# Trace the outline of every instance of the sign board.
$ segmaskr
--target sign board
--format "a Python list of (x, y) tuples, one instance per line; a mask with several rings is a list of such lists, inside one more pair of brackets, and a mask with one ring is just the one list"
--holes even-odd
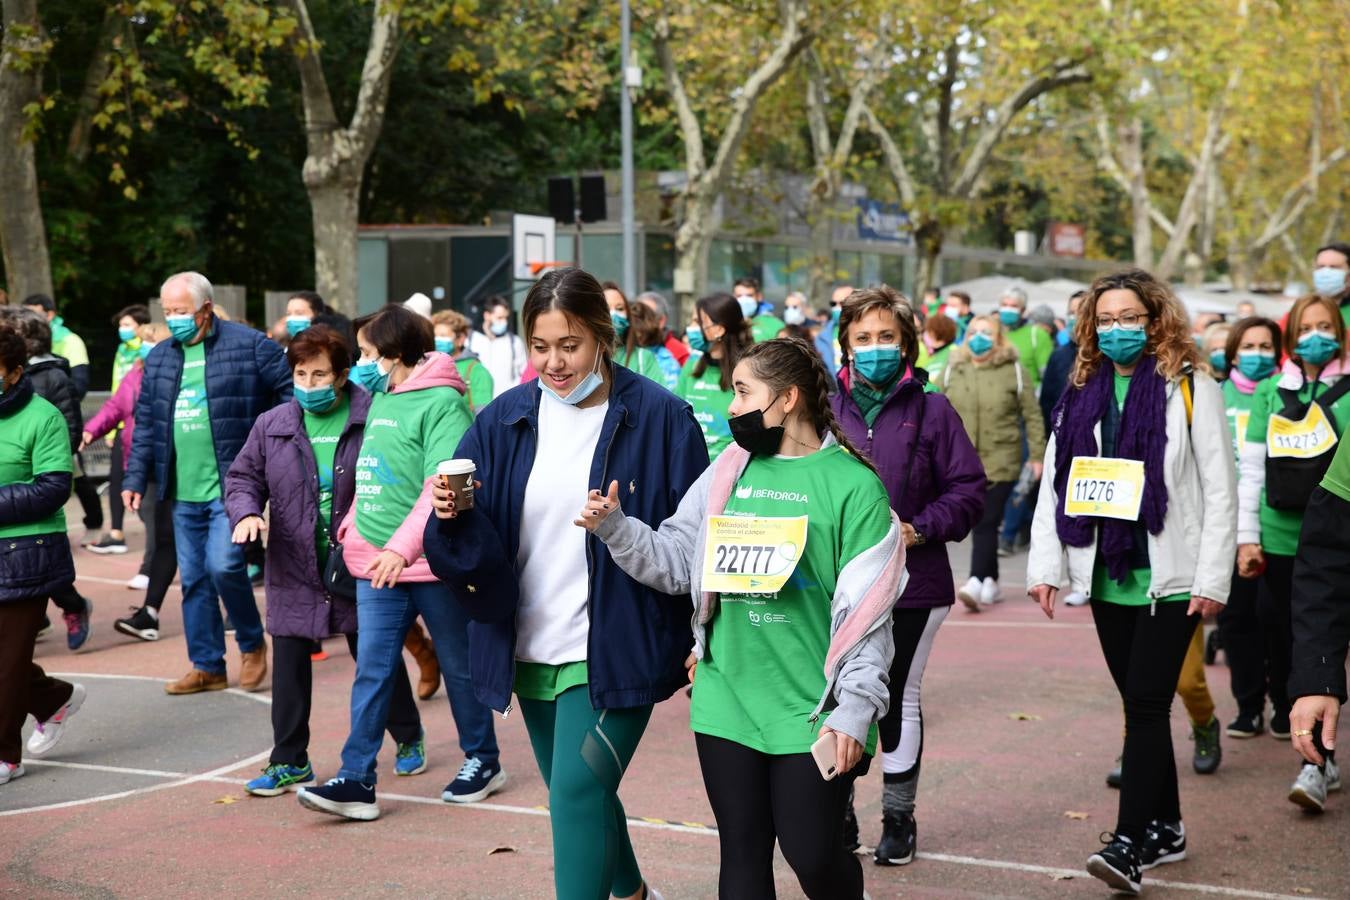
[(1086, 232), (1085, 226), (1079, 224), (1054, 222), (1049, 225), (1048, 238), (1048, 251), (1050, 255), (1066, 257), (1082, 258), (1085, 256)]
[(910, 231), (910, 220), (907, 214), (901, 210), (898, 204), (886, 203), (864, 198), (855, 201), (858, 208), (857, 219), (857, 231), (860, 239), (896, 242), (908, 244), (911, 240)]
[(532, 265), (555, 262), (556, 223), (552, 217), (515, 214), (512, 218), (513, 277), (517, 280), (537, 280), (539, 272)]

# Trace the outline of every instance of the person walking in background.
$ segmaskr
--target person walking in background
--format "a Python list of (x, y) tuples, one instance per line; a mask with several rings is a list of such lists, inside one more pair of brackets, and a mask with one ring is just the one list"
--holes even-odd
[[(875, 466), (902, 527), (908, 583), (893, 612), (892, 629), (895, 651), (889, 674), (889, 707), (879, 723), (884, 787), (882, 833), (873, 857), (877, 865), (905, 865), (913, 860), (917, 843), (917, 827), (914, 814), (924, 733), (920, 696), (922, 678), (936, 634), (956, 599), (946, 545), (964, 540), (982, 514), (987, 480), (977, 453), (948, 398), (927, 391), (920, 372), (913, 368), (919, 346), (906, 298), (887, 286), (855, 292), (841, 305), (841, 348), (847, 363), (838, 376), (838, 389), (829, 404), (844, 434)], [(851, 802), (845, 822), (845, 845), (856, 847), (858, 829)], [(955, 322), (941, 315), (928, 319), (943, 334), (955, 335)]]
[(630, 314), (630, 324), (637, 346), (647, 348), (655, 358), (660, 374), (659, 382), (673, 393), (678, 385), (681, 365), (662, 341), (662, 331), (659, 317), (646, 304), (640, 303), (629, 304)]
[(445, 353), (454, 359), (458, 372), (468, 388), (468, 396), (471, 410), (476, 417), (491, 401), (495, 394), (493, 377), (487, 367), (469, 347), (471, 330), (471, 325), (467, 317), (455, 310), (440, 310), (431, 316), (434, 332), (434, 345), (437, 352)]
[(1022, 436), (1025, 432), (1033, 474), (1039, 479), (1046, 437), (1031, 378), (1014, 349), (1005, 341), (999, 320), (991, 316), (973, 317), (967, 329), (965, 345), (951, 350), (941, 388), (958, 414), (983, 466), (987, 481), (983, 513), (972, 533), (970, 577), (956, 595), (969, 610), (976, 612), (1002, 599), (999, 583), (998, 532), (1005, 505), (1022, 470)]
[(957, 340), (958, 326), (954, 320), (941, 314), (927, 318), (922, 331), (922, 342), (927, 352), (928, 359), (925, 368), (928, 374), (929, 383), (936, 386), (942, 383), (950, 353)]
[[(305, 328), (291, 339), (286, 356), (294, 377), (294, 399), (261, 415), (226, 476), (225, 501), (236, 545), (251, 541), (267, 531), (267, 631), (272, 637), (273, 674), (272, 720), (275, 745), (263, 773), (245, 786), (253, 796), (275, 796), (315, 782), (308, 756), (313, 643), (334, 634), (344, 634), (354, 660), (358, 658), (356, 600), (324, 580), (334, 542), (334, 522), (342, 520), (355, 497), (357, 462), (371, 396), (348, 382), (352, 353), (342, 336), (324, 325)], [(387, 727), (397, 744), (395, 774), (415, 776), (426, 769), (425, 740), (405, 666), (400, 658), (396, 669)]]
[(692, 323), (687, 330), (690, 347), (694, 351), (682, 371), (674, 393), (693, 407), (695, 418), (704, 434), (710, 459), (714, 460), (732, 441), (727, 412), (733, 398), (732, 373), (741, 355), (753, 342), (750, 327), (737, 300), (729, 294), (719, 293), (702, 298), (696, 302)]
[(68, 363), (77, 401), (81, 401), (88, 392), (90, 383), (90, 362), (86, 346), (81, 337), (65, 326), (64, 319), (57, 312), (55, 301), (49, 296), (42, 294), (28, 296), (22, 304), (37, 314), (47, 322), (51, 330), (52, 354), (65, 359)]
[(0, 537), (7, 549), (0, 557), (0, 786), (24, 775), (22, 728), (28, 714), (38, 723), (27, 743), (28, 754), (41, 757), (54, 748), (83, 704), (85, 687), (50, 677), (33, 661), (35, 640), (43, 621), (48, 596), (74, 582), (75, 574), (63, 508), (70, 493), (72, 465), (67, 427), (59, 410), (37, 395), (25, 371), (29, 354), (24, 339), (8, 321), (0, 321)]
[(951, 291), (946, 295), (942, 313), (957, 323), (958, 328), (957, 343), (965, 343), (965, 331), (973, 317), (971, 296), (963, 291)]
[(172, 340), (158, 344), (146, 357), (141, 391), (135, 408), (136, 428), (124, 483), (123, 501), (135, 512), (153, 481), (159, 500), (171, 500), (175, 549), (182, 583), (184, 629), (192, 670), (164, 690), (176, 696), (227, 688), (222, 601), (232, 623), (241, 653), (240, 687), (251, 692), (265, 688), (267, 671), (266, 644), (242, 549), (231, 542), (231, 531), (222, 496), (224, 476), (261, 413), (291, 398), (292, 380), (282, 349), (259, 331), (218, 318), (214, 311), (212, 283), (197, 272), (172, 274), (160, 288), (160, 302)]
[(1321, 247), (1317, 250), (1314, 260), (1313, 281), (1314, 290), (1318, 295), (1331, 300), (1337, 305), (1344, 322), (1350, 327), (1350, 243), (1336, 241)]
[(1052, 412), (1066, 390), (1078, 353), (1078, 346), (1075, 339), (1078, 312), (1087, 291), (1077, 291), (1069, 297), (1066, 312), (1066, 329), (1068, 336), (1067, 343), (1056, 347), (1049, 359), (1042, 377), (1039, 401), (1047, 433), (1051, 425)]
[(1201, 351), (1203, 359), (1221, 382), (1225, 378), (1230, 365), (1229, 359), (1227, 355), (1227, 348), (1232, 329), (1228, 323), (1221, 321), (1208, 326), (1203, 333)]
[(637, 302), (652, 311), (658, 318), (658, 327), (663, 345), (681, 368), (690, 356), (690, 349), (683, 339), (683, 335), (676, 335), (669, 329), (670, 311), (669, 305), (664, 295), (654, 291), (646, 291), (638, 295)]
[(1027, 372), (1031, 376), (1033, 389), (1039, 385), (1043, 373), (1055, 346), (1054, 338), (1043, 328), (1026, 317), (1028, 299), (1025, 291), (1021, 287), (1011, 286), (999, 297), (997, 315), (1006, 343), (1015, 349)]
[(483, 312), (483, 330), (472, 334), (469, 340), (468, 349), (475, 354), (487, 368), (493, 380), (495, 398), (520, 383), (528, 360), (528, 355), (523, 340), (511, 330), (512, 314), (511, 304), (503, 296), (495, 295), (487, 300)]
[(663, 372), (654, 354), (639, 344), (637, 333), (631, 326), (632, 306), (616, 283), (608, 281), (603, 283), (605, 297), (608, 304), (618, 343), (615, 350), (614, 361), (658, 383), (663, 383)]
[(758, 279), (750, 276), (745, 276), (736, 280), (733, 286), (732, 293), (740, 306), (743, 317), (750, 323), (753, 341), (757, 343), (775, 339), (785, 326), (784, 321), (773, 315), (773, 305), (764, 302)]
[(1070, 589), (1090, 595), (1094, 622), (1107, 666), (1121, 696), (1126, 722), (1119, 809), (1114, 832), (1102, 837), (1107, 846), (1088, 857), (1087, 871), (1119, 892), (1138, 894), (1143, 870), (1186, 858), (1186, 844), (1169, 720), (1171, 703), (1187, 650), (1203, 616), (1213, 614), (1228, 596), (1234, 540), (1235, 474), (1221, 391), (1212, 378), (1195, 376), (1200, 360), (1181, 305), (1165, 284), (1139, 269), (1098, 277), (1084, 300), (1075, 331), (1080, 355), (1068, 388), (1056, 409), (1028, 562), (1027, 591), (1051, 619), (1067, 561)]

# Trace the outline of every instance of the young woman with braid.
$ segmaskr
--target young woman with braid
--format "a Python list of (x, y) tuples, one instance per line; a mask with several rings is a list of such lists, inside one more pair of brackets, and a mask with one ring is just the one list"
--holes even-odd
[[(729, 426), (734, 442), (685, 494), (676, 512), (656, 528), (623, 513), (616, 483), (605, 494), (593, 490), (577, 522), (601, 538), (616, 563), (634, 579), (658, 591), (693, 596), (695, 649), (687, 662), (692, 691), (691, 722), (707, 792), (719, 829), (721, 846), (720, 897), (773, 898), (775, 839), (808, 898), (862, 898), (862, 866), (843, 844), (843, 815), (854, 779), (866, 771), (877, 746), (877, 723), (888, 707), (887, 675), (893, 658), (892, 609), (905, 586), (905, 547), (884, 484), (843, 433), (828, 403), (832, 379), (812, 347), (799, 339), (777, 339), (747, 348), (733, 370)], [(820, 737), (834, 744), (829, 781), (810, 751)]]

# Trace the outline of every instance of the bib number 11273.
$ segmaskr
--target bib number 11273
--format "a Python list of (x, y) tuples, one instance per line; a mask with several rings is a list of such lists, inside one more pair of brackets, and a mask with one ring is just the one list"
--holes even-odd
[(1071, 464), (1064, 503), (1066, 516), (1094, 516), (1134, 521), (1139, 517), (1145, 476), (1143, 462), (1136, 460), (1094, 457), (1075, 457)]

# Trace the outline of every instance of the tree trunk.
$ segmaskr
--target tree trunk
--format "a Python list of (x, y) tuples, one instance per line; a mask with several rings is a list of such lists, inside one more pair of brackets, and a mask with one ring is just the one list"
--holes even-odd
[(820, 183), (821, 189), (812, 191), (807, 212), (807, 220), (810, 226), (808, 272), (806, 295), (811, 309), (824, 309), (829, 307), (830, 293), (835, 274), (834, 251), (834, 203), (836, 195), (830, 180)]
[(914, 302), (919, 302), (929, 288), (939, 286), (938, 263), (945, 236), (945, 230), (941, 224), (934, 220), (928, 220), (920, 223), (914, 232), (917, 261), (917, 268), (913, 293)]
[(351, 173), (349, 165), (336, 170), (335, 176), (325, 181), (306, 184), (312, 210), (314, 238), (316, 291), (333, 307), (350, 316), (357, 313), (359, 200), (361, 185), (360, 172)]
[(1147, 270), (1153, 268), (1152, 227), (1150, 208), (1151, 202), (1145, 178), (1142, 143), (1142, 122), (1137, 118), (1119, 129), (1121, 149), (1121, 163), (1127, 178), (1132, 214), (1133, 253), (1135, 266)]
[[(33, 293), (53, 294), (53, 288), (44, 220), (39, 195), (34, 142), (23, 135), (28, 121), (24, 108), (27, 104), (39, 102), (41, 90), (41, 28), (35, 0), (5, 0), (3, 7), (5, 30), (3, 47), (0, 51), (0, 244), (9, 293), (17, 301)], [(27, 71), (21, 71), (16, 65), (21, 58), (28, 62)]]
[(716, 229), (714, 210), (716, 195), (709, 197), (707, 188), (700, 185), (692, 191), (684, 205), (685, 217), (676, 233), (675, 246), (677, 282), (684, 278), (688, 278), (689, 290), (675, 291), (676, 315), (682, 317), (687, 316), (696, 300), (708, 293), (708, 262), (711, 245)]

